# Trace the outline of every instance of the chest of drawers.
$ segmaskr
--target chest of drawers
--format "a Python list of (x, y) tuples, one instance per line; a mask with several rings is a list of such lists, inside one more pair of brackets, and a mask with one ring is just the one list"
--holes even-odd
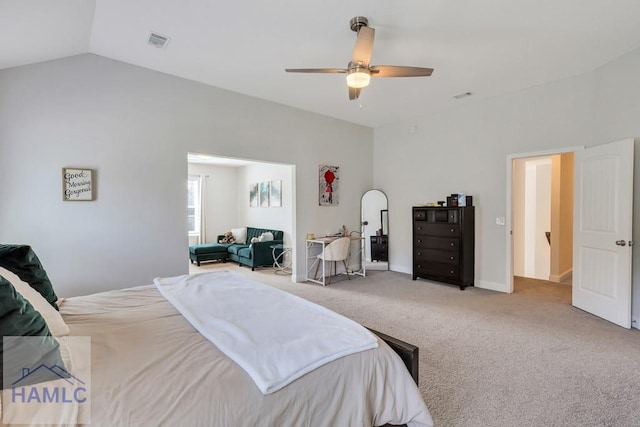
[(458, 285), (462, 291), (467, 286), (473, 286), (474, 280), (474, 207), (413, 207), (413, 279), (422, 278)]
[(370, 236), (371, 258), (372, 261), (388, 261), (388, 235), (381, 235), (379, 236)]

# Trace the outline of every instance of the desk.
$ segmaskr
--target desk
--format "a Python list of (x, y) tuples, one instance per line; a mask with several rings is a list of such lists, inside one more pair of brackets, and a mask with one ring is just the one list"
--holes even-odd
[[(322, 262), (322, 275), (320, 279), (316, 279), (310, 274), (311, 270), (315, 268), (317, 263), (322, 261), (316, 255), (323, 253), (326, 245), (341, 237), (332, 236), (310, 239), (306, 239), (306, 280), (312, 282), (325, 286), (325, 275), (326, 277), (325, 263)], [(366, 278), (364, 248), (365, 239), (359, 236), (350, 236), (351, 243), (358, 242), (358, 265), (356, 270), (352, 264), (353, 258), (351, 255), (354, 250), (350, 247), (349, 255), (347, 259), (347, 263), (349, 274), (354, 275), (360, 275)]]
[[(276, 274), (291, 274), (292, 257), (291, 256), (292, 248), (281, 244), (271, 245), (273, 260), (274, 260), (273, 267)], [(275, 252), (280, 249), (280, 254)]]

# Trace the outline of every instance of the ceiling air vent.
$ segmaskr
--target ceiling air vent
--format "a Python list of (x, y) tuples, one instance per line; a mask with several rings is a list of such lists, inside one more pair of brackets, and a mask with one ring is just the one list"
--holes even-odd
[(157, 48), (166, 48), (169, 42), (170, 38), (170, 37), (158, 34), (159, 33), (150, 32), (148, 40), (148, 44), (153, 46)]

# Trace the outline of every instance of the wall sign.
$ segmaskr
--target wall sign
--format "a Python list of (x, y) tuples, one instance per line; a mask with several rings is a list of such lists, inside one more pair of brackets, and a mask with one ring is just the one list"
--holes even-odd
[(89, 201), (94, 200), (93, 172), (91, 169), (71, 168), (63, 168), (62, 172), (63, 188), (63, 201)]

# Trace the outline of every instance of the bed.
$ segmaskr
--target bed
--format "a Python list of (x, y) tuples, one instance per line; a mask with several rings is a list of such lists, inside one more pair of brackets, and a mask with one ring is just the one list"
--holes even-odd
[[(382, 339), (376, 336), (377, 347), (338, 358), (299, 377), (277, 391), (264, 394), (242, 368), (193, 327), (153, 284), (66, 299), (58, 302), (61, 316), (69, 331), (67, 338), (91, 336), (90, 378), (91, 396), (89, 409), (91, 424), (97, 425), (284, 426), (369, 426), (387, 425), (432, 426), (432, 420), (414, 380), (417, 376), (416, 362), (411, 356), (416, 349), (385, 336), (404, 356), (405, 361)], [(81, 404), (64, 417), (78, 417), (84, 409)], [(64, 352), (74, 352), (72, 346)]]

